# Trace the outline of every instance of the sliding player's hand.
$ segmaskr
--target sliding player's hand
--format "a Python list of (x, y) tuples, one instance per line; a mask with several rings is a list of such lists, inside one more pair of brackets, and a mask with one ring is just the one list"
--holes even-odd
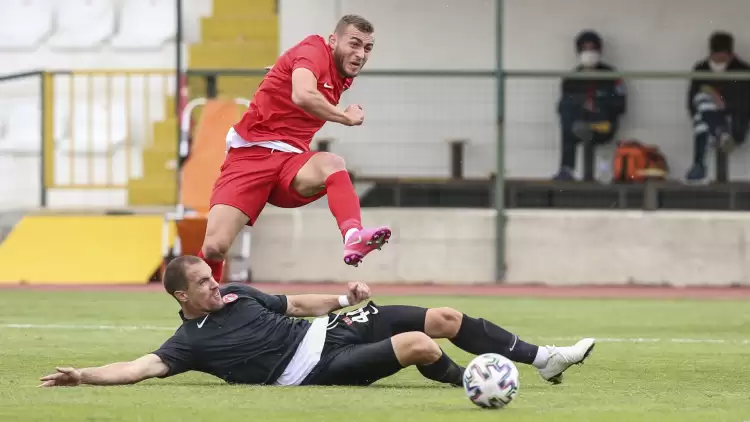
[(348, 292), (347, 296), (350, 303), (354, 305), (359, 303), (370, 298), (370, 289), (366, 284), (358, 282), (353, 282), (348, 284)]
[(348, 126), (357, 126), (362, 124), (364, 119), (364, 113), (362, 109), (359, 105), (350, 105), (345, 109), (344, 114), (348, 117)]
[(44, 382), (38, 386), (40, 387), (70, 386), (77, 386), (81, 384), (82, 376), (80, 371), (74, 368), (68, 367), (59, 367), (61, 368), (56, 368), (57, 372), (43, 377), (40, 380)]

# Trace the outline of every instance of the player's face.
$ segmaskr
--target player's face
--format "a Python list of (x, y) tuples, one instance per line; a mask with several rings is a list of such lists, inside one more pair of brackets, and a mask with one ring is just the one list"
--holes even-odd
[(373, 34), (364, 33), (357, 30), (352, 24), (340, 33), (335, 33), (329, 38), (329, 42), (333, 50), (333, 54), (336, 65), (340, 74), (345, 77), (352, 78), (357, 76), (367, 61), (374, 45), (374, 39)]
[(203, 312), (213, 312), (221, 309), (224, 305), (220, 294), (219, 285), (213, 278), (210, 267), (204, 262), (200, 262), (189, 267), (186, 272), (188, 278), (187, 301), (195, 310)]

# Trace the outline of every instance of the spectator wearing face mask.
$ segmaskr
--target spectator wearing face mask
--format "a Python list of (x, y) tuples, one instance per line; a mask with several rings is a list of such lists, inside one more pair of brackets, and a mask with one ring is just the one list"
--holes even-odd
[[(561, 153), (560, 168), (555, 180), (573, 180), (576, 163), (577, 147), (580, 142), (590, 142), (598, 145), (612, 140), (618, 128), (619, 118), (626, 110), (626, 92), (622, 79), (592, 79), (564, 78), (561, 85), (561, 96), (558, 105), (561, 129)], [(575, 46), (580, 64), (573, 70), (577, 72), (614, 71), (614, 67), (601, 60), (603, 47), (601, 37), (594, 31), (587, 30), (579, 33), (575, 40)]]
[[(696, 79), (691, 81), (687, 98), (687, 106), (693, 121), (694, 147), (694, 161), (686, 176), (689, 182), (703, 181), (706, 177), (705, 153), (710, 143), (725, 152), (730, 152), (736, 144), (744, 142), (750, 120), (750, 80), (704, 80)], [(734, 54), (734, 40), (731, 34), (720, 31), (712, 34), (709, 39), (709, 56), (705, 59), (697, 62), (693, 68), (693, 72), (750, 72), (750, 66)]]

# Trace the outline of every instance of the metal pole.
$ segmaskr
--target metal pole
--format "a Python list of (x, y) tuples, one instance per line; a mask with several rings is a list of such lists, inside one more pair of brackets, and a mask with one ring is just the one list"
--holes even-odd
[(496, 0), (495, 28), (497, 89), (497, 139), (496, 172), (494, 194), (496, 214), (495, 229), (496, 238), (495, 245), (495, 281), (501, 283), (505, 281), (506, 271), (505, 253), (506, 247), (506, 234), (505, 197), (505, 160), (504, 127), (505, 107), (504, 94), (505, 76), (503, 70), (503, 12), (504, 0)]
[(40, 206), (44, 209), (47, 205), (47, 187), (46, 185), (47, 179), (48, 153), (48, 134), (52, 132), (47, 126), (50, 116), (48, 116), (52, 99), (48, 97), (49, 83), (49, 78), (45, 72), (39, 72), (41, 96), (41, 123), (40, 127), (41, 133), (41, 155), (40, 178)]
[(177, 20), (176, 25), (176, 46), (175, 83), (176, 88), (175, 115), (178, 119), (178, 130), (179, 128), (179, 117), (181, 109), (181, 98), (182, 63), (183, 58), (182, 55), (183, 34), (182, 13), (182, 0), (175, 0), (176, 10), (176, 16)]
[[(175, 0), (176, 14), (176, 43), (175, 86), (175, 113), (177, 129), (177, 138), (175, 141), (177, 145), (178, 155), (176, 158), (178, 163), (176, 167), (175, 176), (179, 185), (181, 170), (179, 152), (181, 133), (181, 125), (182, 97), (183, 56), (182, 52), (183, 44), (183, 25), (182, 21), (183, 7), (182, 0)], [(179, 188), (174, 193), (175, 204), (179, 204)]]

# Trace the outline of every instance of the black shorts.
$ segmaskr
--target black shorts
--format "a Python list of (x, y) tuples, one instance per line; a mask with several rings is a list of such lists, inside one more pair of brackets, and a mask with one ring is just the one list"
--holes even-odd
[(320, 361), (309, 376), (304, 380), (303, 385), (333, 385), (366, 386), (386, 377), (393, 375), (403, 368), (397, 359), (390, 338), (401, 333), (415, 331), (423, 332), (427, 308), (397, 305), (379, 307), (370, 301), (366, 306), (353, 311), (329, 316), (329, 324), (325, 343)]

